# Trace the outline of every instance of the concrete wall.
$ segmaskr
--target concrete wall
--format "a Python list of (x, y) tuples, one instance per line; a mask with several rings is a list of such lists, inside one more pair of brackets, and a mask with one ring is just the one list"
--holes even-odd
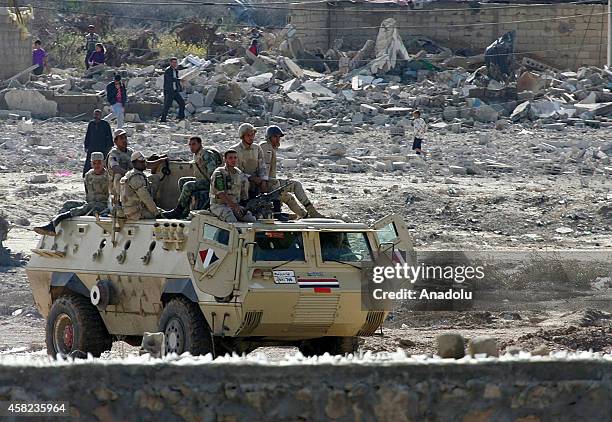
[[(291, 20), (305, 40), (307, 46), (324, 47), (337, 38), (344, 38), (346, 48), (359, 49), (367, 39), (375, 39), (381, 21), (392, 16), (397, 20), (405, 42), (410, 36), (421, 35), (429, 37), (443, 45), (455, 49), (468, 46), (479, 53), (495, 39), (509, 30), (517, 30), (516, 51), (528, 53), (532, 57), (562, 68), (575, 69), (583, 65), (594, 65), (601, 66), (606, 62), (607, 28), (607, 5), (548, 5), (534, 7), (526, 5), (509, 9), (507, 4), (491, 4), (475, 9), (463, 3), (448, 3), (437, 2), (424, 8), (413, 11), (405, 7), (339, 2), (335, 5), (316, 4), (310, 7), (306, 5), (297, 5), (291, 14)], [(364, 13), (364, 8), (370, 12)], [(327, 8), (327, 12), (320, 10)]]
[(298, 420), (383, 421), (454, 420), (468, 422), (507, 421), (520, 422), (598, 420), (609, 420), (609, 405), (612, 398), (612, 363), (608, 361), (581, 360), (583, 361), (515, 362), (508, 361), (471, 364), (444, 363), (440, 364), (404, 363), (400, 364), (261, 366), (249, 364), (222, 364), (182, 365), (162, 364), (130, 365), (113, 363), (52, 366), (7, 366), (0, 364), (0, 401), (44, 402), (67, 401), (80, 420), (105, 421), (130, 420), (251, 421), (261, 420), (292, 421)]
[(8, 78), (23, 70), (31, 65), (32, 57), (32, 40), (30, 34), (24, 34), (17, 25), (10, 17), (6, 7), (0, 7), (0, 80)]

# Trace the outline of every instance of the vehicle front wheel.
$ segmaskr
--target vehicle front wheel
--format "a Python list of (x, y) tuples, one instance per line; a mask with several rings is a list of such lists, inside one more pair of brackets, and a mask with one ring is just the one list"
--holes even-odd
[(171, 353), (181, 354), (187, 352), (193, 355), (205, 355), (209, 353), (213, 354), (213, 344), (210, 329), (198, 305), (183, 297), (176, 297), (168, 302), (161, 315), (159, 322), (159, 330), (165, 334), (165, 350), (166, 354)]
[(112, 338), (106, 328), (98, 310), (93, 306), (88, 298), (76, 295), (67, 295), (59, 297), (53, 304), (46, 322), (46, 337), (47, 353), (53, 357), (59, 354), (66, 356), (74, 352), (90, 353), (95, 357), (99, 357), (103, 352), (112, 349)]

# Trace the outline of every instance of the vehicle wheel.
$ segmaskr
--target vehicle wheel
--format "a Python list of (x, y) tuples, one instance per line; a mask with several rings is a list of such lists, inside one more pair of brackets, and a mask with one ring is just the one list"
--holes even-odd
[(112, 349), (112, 338), (106, 328), (97, 308), (91, 304), (89, 298), (75, 295), (66, 295), (58, 298), (52, 305), (46, 324), (46, 342), (48, 354), (55, 357), (59, 354), (66, 356), (77, 351), (91, 354), (95, 357), (99, 357), (103, 352)]
[(358, 350), (358, 337), (323, 337), (318, 339), (306, 340), (300, 344), (299, 349), (304, 356), (311, 356), (322, 355), (327, 352), (331, 355), (343, 355), (353, 353)]
[(213, 347), (210, 329), (198, 306), (192, 302), (183, 297), (178, 297), (169, 301), (162, 312), (159, 323), (159, 330), (165, 334), (165, 342), (166, 354), (171, 353), (181, 354), (185, 352), (189, 352), (193, 355), (205, 355), (209, 353), (213, 354)]

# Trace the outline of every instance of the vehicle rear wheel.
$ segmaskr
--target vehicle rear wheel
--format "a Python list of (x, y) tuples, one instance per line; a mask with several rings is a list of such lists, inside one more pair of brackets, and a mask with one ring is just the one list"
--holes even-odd
[(46, 322), (46, 337), (47, 353), (55, 358), (58, 353), (65, 356), (77, 351), (85, 353), (90, 353), (95, 357), (99, 357), (103, 352), (112, 349), (112, 337), (108, 332), (98, 311), (90, 302), (89, 298), (75, 295), (66, 295), (58, 298), (53, 304)]
[(213, 345), (210, 329), (199, 307), (194, 303), (183, 297), (176, 297), (168, 302), (161, 315), (159, 323), (159, 330), (165, 334), (165, 350), (166, 354), (171, 353), (181, 354), (185, 352), (189, 352), (193, 355), (205, 355), (209, 353), (213, 354)]
[(358, 350), (358, 337), (323, 337), (310, 340), (306, 340), (301, 343), (299, 347), (300, 352), (305, 356), (311, 356), (322, 355), (327, 352), (331, 355), (343, 355), (353, 353)]

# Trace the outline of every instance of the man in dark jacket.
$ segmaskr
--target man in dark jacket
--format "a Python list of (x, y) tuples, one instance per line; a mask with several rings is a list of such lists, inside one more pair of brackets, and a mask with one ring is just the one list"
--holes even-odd
[(162, 122), (166, 122), (168, 112), (173, 102), (176, 101), (179, 107), (177, 117), (180, 121), (185, 118), (185, 102), (180, 93), (182, 91), (182, 87), (178, 72), (178, 59), (174, 57), (170, 59), (170, 66), (164, 70), (164, 103), (160, 121)]
[(110, 125), (108, 122), (101, 119), (102, 115), (101, 109), (95, 109), (93, 115), (94, 119), (89, 122), (84, 143), (84, 149), (87, 155), (83, 172), (83, 177), (91, 168), (90, 156), (94, 152), (99, 152), (103, 153), (105, 157), (113, 146), (113, 139)]
[(105, 117), (104, 120), (110, 120), (113, 114), (117, 121), (117, 128), (119, 129), (123, 128), (125, 112), (125, 106), (127, 98), (126, 86), (121, 81), (121, 76), (117, 73), (114, 77), (114, 81), (109, 83), (106, 88), (107, 99), (112, 108), (112, 114)]

